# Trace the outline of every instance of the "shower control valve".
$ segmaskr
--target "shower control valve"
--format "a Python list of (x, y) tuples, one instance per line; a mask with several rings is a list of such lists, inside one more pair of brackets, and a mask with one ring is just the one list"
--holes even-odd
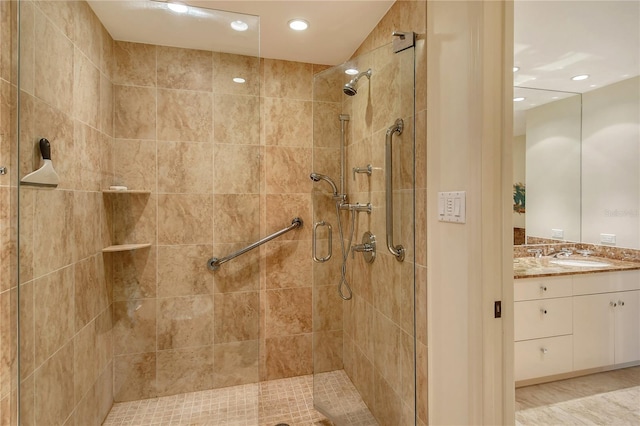
[(356, 174), (365, 173), (369, 176), (373, 175), (372, 174), (372, 169), (373, 169), (371, 164), (369, 164), (365, 167), (353, 167), (352, 171), (353, 173), (353, 180), (355, 180), (355, 178)]
[(366, 262), (371, 263), (375, 260), (376, 252), (376, 241), (375, 236), (370, 232), (368, 231), (363, 234), (362, 243), (354, 245), (351, 249), (353, 259), (355, 256), (355, 252), (359, 252), (363, 253)]

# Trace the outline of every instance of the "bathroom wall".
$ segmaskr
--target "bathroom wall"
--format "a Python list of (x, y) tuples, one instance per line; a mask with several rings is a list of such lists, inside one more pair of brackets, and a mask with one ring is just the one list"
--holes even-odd
[(14, 180), (40, 167), (40, 154), (35, 145), (42, 136), (50, 141), (53, 164), (61, 180), (56, 189), (20, 187), (20, 348), (22, 424), (99, 424), (112, 405), (112, 355), (111, 290), (105, 276), (105, 263), (101, 250), (108, 242), (102, 189), (111, 179), (110, 153), (112, 142), (112, 84), (111, 80), (112, 40), (85, 2), (40, 2), (22, 1), (20, 5), (20, 162), (12, 167), (10, 177)]
[(0, 424), (5, 425), (16, 419), (15, 401), (17, 385), (16, 364), (16, 311), (17, 281), (15, 277), (15, 245), (16, 241), (15, 214), (15, 180), (11, 178), (14, 163), (12, 147), (15, 143), (16, 134), (17, 88), (17, 47), (16, 38), (17, 2), (2, 1), (0, 5), (0, 166), (5, 167), (7, 174), (0, 176)]
[[(354, 55), (359, 69), (373, 68), (371, 83), (362, 80), (358, 87), (358, 95), (344, 99), (344, 111), (351, 115), (349, 142), (347, 152), (347, 170), (372, 164), (373, 176), (359, 175), (353, 180), (351, 174), (346, 175), (351, 202), (372, 203), (373, 214), (359, 213), (354, 241), (358, 244), (364, 231), (371, 231), (378, 239), (377, 259), (371, 264), (364, 262), (362, 255), (357, 254), (351, 265), (350, 277), (354, 292), (354, 299), (345, 303), (345, 334), (344, 357), (345, 370), (378, 420), (382, 424), (411, 424), (417, 413), (418, 424), (427, 424), (427, 414), (426, 247), (426, 49), (424, 38), (426, 27), (426, 1), (400, 1), (395, 3)], [(403, 118), (407, 126), (401, 136), (394, 136), (394, 218), (396, 244), (402, 243), (407, 249), (406, 259), (400, 264), (386, 248), (384, 163), (386, 130), (397, 118)], [(395, 30), (413, 31), (418, 34), (415, 51), (416, 116), (412, 108), (413, 86), (413, 52), (393, 53), (390, 46), (378, 50), (392, 41), (391, 33)], [(411, 141), (414, 130), (416, 139), (414, 160)], [(414, 371), (414, 329), (416, 338), (416, 371)], [(414, 408), (414, 390), (417, 391), (417, 408)], [(415, 323), (412, 301), (415, 294)]]
[[(123, 401), (307, 374), (312, 372), (311, 196), (312, 142), (312, 65), (150, 45), (115, 42), (115, 114), (114, 183), (150, 193), (130, 196), (113, 195), (110, 199), (115, 242), (151, 243), (152, 248), (110, 255), (114, 290), (115, 400)], [(205, 265), (210, 256), (225, 256), (291, 224), (293, 217), (300, 217), (306, 225), (223, 265), (219, 271), (210, 272)], [(246, 79), (245, 85), (231, 82), (236, 75)]]
[(581, 99), (578, 95), (526, 110), (526, 170), (527, 200), (526, 233), (531, 236), (552, 238), (552, 229), (559, 229), (563, 231), (563, 239), (569, 241), (580, 241), (580, 216), (581, 204), (580, 200), (581, 180), (580, 173), (581, 151)]
[(583, 95), (582, 160), (582, 241), (586, 243), (600, 244), (600, 233), (616, 234), (616, 246), (628, 248), (640, 248), (640, 81), (640, 77), (635, 77), (588, 92)]

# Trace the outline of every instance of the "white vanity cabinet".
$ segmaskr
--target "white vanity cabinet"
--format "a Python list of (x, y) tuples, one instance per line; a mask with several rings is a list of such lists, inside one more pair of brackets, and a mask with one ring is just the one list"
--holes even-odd
[(519, 279), (515, 280), (514, 301), (515, 381), (531, 381), (535, 379), (597, 368), (621, 366), (640, 362), (640, 270), (631, 270), (550, 277)]
[(517, 280), (514, 292), (515, 379), (518, 381), (564, 373), (572, 371), (572, 281), (572, 277), (554, 277), (550, 278), (534, 278)]
[(640, 360), (640, 271), (621, 271), (586, 275), (574, 277), (573, 319), (574, 327), (574, 370), (581, 370), (627, 363)]

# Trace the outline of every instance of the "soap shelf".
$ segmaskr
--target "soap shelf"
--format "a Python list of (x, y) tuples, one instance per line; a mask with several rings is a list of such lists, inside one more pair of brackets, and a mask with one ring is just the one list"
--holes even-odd
[(118, 190), (106, 189), (101, 191), (104, 193), (109, 194), (150, 194), (151, 192), (152, 191), (144, 190)]
[(118, 252), (136, 250), (149, 247), (152, 245), (149, 243), (144, 243), (142, 244), (129, 244), (113, 245), (102, 249), (102, 253)]

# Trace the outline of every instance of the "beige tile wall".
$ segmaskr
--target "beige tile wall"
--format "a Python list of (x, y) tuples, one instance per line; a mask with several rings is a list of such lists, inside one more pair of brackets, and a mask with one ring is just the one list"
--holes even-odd
[[(241, 56), (122, 42), (114, 42), (114, 94), (114, 183), (151, 192), (133, 196), (108, 196), (113, 243), (148, 242), (153, 246), (138, 252), (109, 254), (114, 293), (115, 400), (121, 401), (312, 373), (312, 299), (310, 247), (312, 112), (312, 65), (251, 58)], [(226, 264), (214, 274), (206, 269), (206, 260), (214, 255), (221, 257), (289, 225), (294, 217), (301, 217), (307, 225)], [(247, 84), (232, 83), (231, 78), (239, 75), (246, 78)]]
[(14, 277), (15, 271), (16, 230), (14, 226), (15, 220), (15, 185), (11, 177), (14, 163), (12, 148), (16, 135), (15, 121), (17, 108), (17, 77), (16, 73), (17, 55), (16, 33), (17, 13), (17, 3), (4, 1), (0, 5), (0, 166), (7, 167), (7, 175), (0, 175), (0, 424), (8, 424), (15, 419), (15, 399), (17, 384), (16, 357), (17, 337), (15, 332), (16, 320), (17, 282)]
[[(113, 135), (112, 116), (111, 49), (113, 41), (85, 2), (42, 2), (22, 1), (20, 5), (21, 66), (20, 73), (20, 162), (11, 161), (12, 190), (18, 178), (40, 167), (40, 154), (36, 147), (39, 139), (45, 136), (51, 143), (53, 164), (61, 179), (57, 189), (38, 189), (21, 186), (20, 197), (20, 261), (21, 381), (22, 424), (100, 424), (112, 405), (112, 356), (111, 287), (105, 276), (105, 262), (101, 251), (106, 243), (107, 227), (101, 190), (111, 179), (110, 153)], [(3, 287), (15, 285), (13, 270)], [(3, 233), (3, 238), (8, 237), (14, 247), (16, 235)], [(3, 26), (8, 2), (2, 2)], [(3, 133), (3, 145), (14, 142)], [(9, 303), (7, 293), (2, 293), (2, 304)], [(3, 265), (10, 262), (3, 252)], [(13, 199), (8, 205), (17, 210)], [(3, 410), (3, 425), (7, 416)], [(18, 221), (12, 217), (14, 227)]]

